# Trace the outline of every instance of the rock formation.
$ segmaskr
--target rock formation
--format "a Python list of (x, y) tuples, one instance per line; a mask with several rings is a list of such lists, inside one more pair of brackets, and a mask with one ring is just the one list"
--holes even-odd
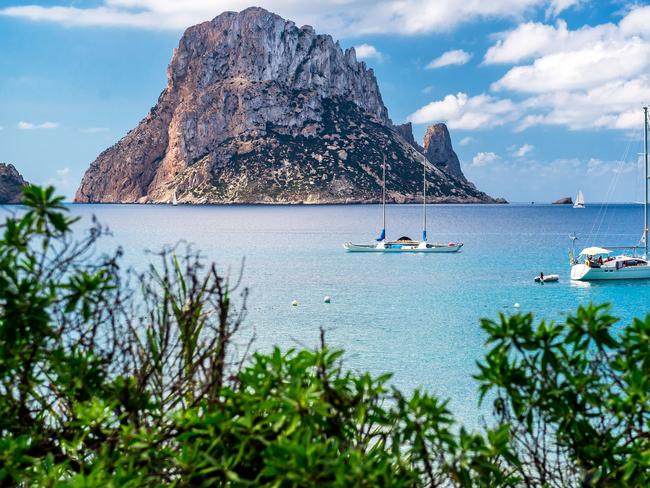
[[(74, 200), (81, 202), (169, 202), (175, 192), (180, 203), (272, 202), (277, 203), (334, 203), (379, 201), (381, 193), (381, 168), (384, 157), (387, 161), (387, 192), (389, 200), (401, 202), (417, 201), (421, 196), (422, 164), (429, 166), (427, 192), (433, 202), (494, 202), (464, 179), (457, 162), (429, 163), (413, 139), (410, 127), (393, 127), (382, 100), (373, 71), (357, 60), (354, 49), (343, 50), (329, 35), (317, 35), (311, 26), (300, 27), (260, 8), (250, 8), (238, 13), (226, 12), (212, 20), (187, 29), (174, 52), (168, 71), (168, 84), (149, 114), (118, 143), (101, 153), (86, 172)], [(454, 154), (449, 142), (445, 149), (434, 154)]]
[(22, 176), (12, 164), (0, 163), (0, 204), (4, 204), (19, 203), (22, 196), (22, 188), (28, 184), (23, 178)]
[(427, 130), (424, 137), (424, 153), (428, 160), (447, 173), (463, 181), (467, 181), (461, 169), (460, 162), (452, 146), (451, 139), (447, 128), (445, 124), (440, 123), (430, 126)]
[(424, 154), (424, 148), (418, 144), (415, 140), (412, 130), (412, 122), (407, 122), (407, 123), (399, 125), (394, 126), (395, 131), (407, 142), (421, 153)]
[(573, 201), (571, 197), (564, 197), (553, 202), (553, 204), (563, 205), (566, 204), (573, 204)]

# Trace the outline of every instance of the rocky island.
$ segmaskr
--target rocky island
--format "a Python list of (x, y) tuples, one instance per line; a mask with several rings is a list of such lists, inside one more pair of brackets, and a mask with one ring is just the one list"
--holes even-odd
[(168, 67), (168, 83), (155, 105), (135, 129), (99, 155), (86, 172), (74, 199), (78, 202), (168, 203), (174, 194), (180, 203), (331, 203), (378, 202), (381, 197), (382, 163), (387, 161), (387, 200), (395, 202), (421, 201), (423, 164), (427, 166), (427, 194), (430, 202), (491, 203), (497, 202), (465, 179), (445, 124), (437, 124), (428, 129), (423, 147), (415, 142), (410, 124), (394, 126), (384, 105), (373, 70), (357, 60), (354, 48), (344, 50), (330, 36), (317, 34), (311, 26), (300, 27), (262, 8), (250, 8), (238, 13), (226, 12), (209, 21), (186, 29)]
[(554, 205), (572, 205), (573, 203), (573, 201), (571, 197), (563, 197), (553, 202)]
[(17, 170), (13, 164), (0, 163), (0, 204), (10, 204), (19, 203), (21, 200), (23, 187), (28, 184)]

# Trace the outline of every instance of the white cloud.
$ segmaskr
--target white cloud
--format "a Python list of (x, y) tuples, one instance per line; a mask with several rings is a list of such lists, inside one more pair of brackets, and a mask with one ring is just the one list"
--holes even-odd
[(637, 75), (650, 66), (650, 44), (636, 38), (627, 41), (597, 42), (585, 48), (551, 54), (536, 59), (532, 65), (513, 67), (491, 87), (495, 90), (505, 89), (528, 93), (544, 93), (553, 91), (581, 89), (594, 87), (610, 81)]
[(69, 167), (65, 167), (55, 171), (55, 177), (49, 179), (47, 182), (48, 185), (53, 185), (59, 192), (66, 193), (73, 189), (73, 182), (71, 178), (71, 171)]
[(496, 43), (487, 50), (484, 61), (487, 64), (510, 63), (516, 63), (540, 56), (579, 49), (587, 47), (592, 43), (623, 39), (617, 26), (609, 23), (592, 26), (587, 26), (574, 30), (569, 30), (565, 21), (559, 19), (555, 26), (536, 22), (528, 22), (518, 25), (514, 30), (498, 34)]
[(377, 50), (374, 46), (365, 43), (354, 47), (356, 54), (357, 58), (361, 60), (362, 59), (375, 59), (379, 61), (383, 60), (383, 56), (381, 52)]
[(528, 153), (529, 154), (534, 148), (535, 147), (527, 143), (526, 143), (521, 146), (520, 147), (515, 149), (513, 153), (516, 157), (521, 158), (525, 157)]
[(499, 160), (500, 158), (496, 153), (492, 152), (479, 152), (473, 157), (472, 161), (472, 165), (482, 167), (480, 166), (485, 166), (489, 164)]
[(471, 58), (472, 54), (460, 49), (457, 50), (451, 50), (444, 53), (442, 55), (428, 63), (426, 67), (428, 69), (434, 69), (452, 65), (463, 65), (467, 63)]
[(551, 4), (546, 12), (547, 17), (553, 16), (557, 16), (565, 10), (570, 8), (575, 7), (582, 3), (582, 0), (551, 0)]
[(464, 169), (466, 176), (480, 188), (490, 194), (498, 194), (513, 202), (551, 202), (563, 197), (576, 195), (578, 189), (582, 189), (588, 201), (633, 201), (642, 199), (641, 171), (635, 157), (629, 161), (613, 160), (603, 160), (595, 158), (566, 158), (550, 160), (503, 158), (489, 164), (479, 165), (468, 164)]
[(465, 146), (476, 142), (476, 139), (470, 136), (467, 136), (460, 140), (459, 145), (461, 146)]
[(491, 85), (493, 91), (525, 93), (528, 97), (517, 103), (520, 113), (514, 129), (519, 131), (541, 124), (565, 126), (573, 130), (612, 128), (625, 130), (639, 127), (642, 121), (641, 105), (650, 101), (650, 31), (650, 7), (632, 7), (617, 24), (608, 23), (571, 30), (564, 21), (559, 20), (555, 25), (532, 22), (522, 23), (511, 31), (499, 34), (494, 45), (489, 48), (484, 57), (484, 64), (512, 63), (517, 65), (512, 67), (498, 80)]
[(619, 27), (622, 33), (629, 36), (634, 35), (642, 35), (647, 36), (650, 32), (650, 6), (643, 7), (635, 7), (624, 16), (619, 23)]
[(534, 126), (543, 125), (563, 126), (573, 130), (597, 130), (601, 129), (636, 130), (642, 127), (643, 118), (641, 105), (650, 101), (650, 75), (643, 75), (632, 79), (611, 81), (586, 90), (567, 90), (536, 94), (517, 102), (484, 94), (477, 96), (469, 96), (463, 93), (448, 95), (441, 100), (429, 103), (409, 116), (408, 120), (414, 123), (447, 122), (450, 128), (471, 130), (482, 128), (491, 128), (510, 123), (517, 133)]
[(59, 127), (59, 124), (54, 122), (45, 122), (38, 124), (33, 123), (29, 122), (21, 121), (17, 124), (17, 128), (23, 130), (51, 129), (55, 129)]
[(521, 130), (536, 125), (544, 124), (549, 125), (563, 125), (575, 130), (607, 128), (614, 129), (637, 129), (641, 127), (643, 120), (641, 104), (650, 100), (650, 76), (644, 75), (627, 81), (613, 81), (588, 90), (578, 91), (565, 91), (534, 96), (522, 102), (522, 110), (533, 112), (522, 119), (519, 126)]
[(94, 133), (104, 133), (109, 132), (109, 129), (105, 127), (90, 127), (86, 128), (83, 128), (79, 129), (80, 132), (93, 134)]
[(492, 85), (495, 90), (506, 89), (529, 93), (544, 93), (563, 90), (587, 89), (613, 80), (623, 80), (645, 73), (650, 65), (650, 26), (644, 23), (650, 21), (650, 6), (630, 11), (617, 25), (609, 23), (569, 30), (565, 21), (559, 20), (555, 26), (531, 22), (523, 23), (513, 30), (499, 35), (496, 43), (485, 53), (484, 64), (513, 63), (534, 59), (532, 64), (513, 67), (499, 80)]
[(464, 93), (459, 93), (455, 95), (448, 95), (442, 100), (431, 102), (410, 115), (407, 120), (417, 124), (444, 121), (451, 129), (465, 129), (469, 130), (490, 128), (501, 125), (516, 118), (518, 110), (515, 104), (510, 99), (496, 99), (485, 94), (471, 97)]
[(56, 173), (59, 180), (61, 182), (65, 185), (62, 186), (69, 186), (69, 180), (70, 174), (71, 172), (69, 167), (65, 167), (65, 168), (57, 170)]
[(424, 94), (429, 94), (433, 91), (434, 87), (433, 85), (429, 85), (425, 87), (420, 91)]
[[(461, 24), (483, 19), (506, 18), (517, 19), (527, 12), (541, 8), (548, 8), (555, 0), (434, 0), (359, 0), (354, 2), (346, 0), (326, 0), (319, 2), (297, 2), (293, 0), (259, 0), (257, 4), (286, 18), (313, 25), (319, 30), (334, 34), (352, 36), (373, 33), (417, 34), (448, 31)], [(55, 6), (21, 5), (19, 0), (12, 0), (17, 4), (0, 9), (0, 15), (24, 18), (36, 21), (47, 21), (73, 26), (121, 26), (138, 28), (179, 30), (214, 17), (222, 11), (238, 11), (250, 6), (250, 0), (103, 0), (97, 6), (84, 8), (72, 6), (62, 0)]]

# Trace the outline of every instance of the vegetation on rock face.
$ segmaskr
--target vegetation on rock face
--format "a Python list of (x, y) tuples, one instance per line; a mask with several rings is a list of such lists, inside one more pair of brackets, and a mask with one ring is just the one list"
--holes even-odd
[(70, 218), (53, 190), (29, 186), (24, 193), (25, 210), (6, 220), (0, 240), (0, 486), (199, 486), (216, 485), (241, 486), (648, 486), (649, 480), (650, 318), (636, 321), (616, 335), (610, 330), (615, 321), (604, 307), (582, 307), (563, 324), (534, 323), (532, 315), (504, 316), (482, 324), (492, 348), (481, 363), (477, 378), (481, 395), (494, 399), (494, 427), (473, 434), (457, 426), (443, 401), (422, 391), (405, 394), (389, 386), (389, 377), (349, 372), (341, 366), (341, 352), (328, 349), (323, 338), (317, 350), (274, 351), (269, 354), (235, 355), (236, 338), (246, 314), (246, 289), (226, 278), (193, 251), (164, 250), (144, 274), (120, 270), (120, 255), (98, 256), (94, 244), (106, 231), (96, 222), (80, 241), (73, 238)]
[[(422, 202), (423, 156), (412, 147), (396, 137), (392, 129), (371, 120), (355, 103), (341, 99), (323, 102), (322, 128), (315, 136), (283, 135), (271, 124), (266, 125), (266, 135), (255, 138), (243, 137), (230, 139), (227, 144), (233, 147), (231, 159), (215, 169), (208, 186), (202, 188), (207, 198), (225, 202), (256, 202), (263, 201), (279, 203), (304, 202), (312, 203), (325, 202), (381, 202), (382, 190), (382, 161), (386, 159), (387, 167), (386, 175), (387, 201), (392, 202)], [(427, 195), (430, 202), (491, 202), (490, 197), (461, 181), (442, 172), (431, 163), (427, 163)], [(190, 165), (172, 184), (183, 187), (190, 187), (197, 169)]]

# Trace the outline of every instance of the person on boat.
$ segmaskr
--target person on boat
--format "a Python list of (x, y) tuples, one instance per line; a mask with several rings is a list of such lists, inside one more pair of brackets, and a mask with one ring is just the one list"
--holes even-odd
[(540, 272), (540, 281), (544, 281), (544, 276), (543, 272)]
[(603, 261), (602, 256), (599, 256), (598, 260), (598, 264), (601, 265), (603, 264)]

